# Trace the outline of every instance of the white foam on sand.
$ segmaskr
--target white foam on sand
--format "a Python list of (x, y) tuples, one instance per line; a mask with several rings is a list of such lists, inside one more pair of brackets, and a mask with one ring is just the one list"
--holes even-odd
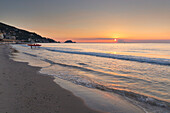
[(94, 109), (100, 110), (105, 112), (118, 113), (143, 113), (145, 112), (144, 109), (141, 108), (135, 105), (134, 105), (128, 101), (123, 98), (123, 97), (113, 93), (105, 92), (98, 90), (85, 87), (78, 85), (76, 85), (68, 81), (66, 81), (56, 77), (54, 81), (61, 86), (61, 87), (70, 91), (75, 95), (83, 99), (86, 104), (90, 107)]

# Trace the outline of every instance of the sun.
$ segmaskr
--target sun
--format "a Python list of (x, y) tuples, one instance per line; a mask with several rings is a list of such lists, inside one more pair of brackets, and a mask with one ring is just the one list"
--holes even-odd
[(118, 41), (118, 39), (114, 38), (113, 41), (113, 43), (117, 43)]
[(121, 36), (118, 34), (114, 34), (113, 37), (113, 42), (116, 43), (118, 42), (118, 38)]

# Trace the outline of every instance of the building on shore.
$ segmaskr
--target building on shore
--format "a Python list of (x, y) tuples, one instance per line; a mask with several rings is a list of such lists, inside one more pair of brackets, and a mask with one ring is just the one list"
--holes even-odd
[(0, 39), (4, 39), (4, 37), (3, 33), (0, 33)]

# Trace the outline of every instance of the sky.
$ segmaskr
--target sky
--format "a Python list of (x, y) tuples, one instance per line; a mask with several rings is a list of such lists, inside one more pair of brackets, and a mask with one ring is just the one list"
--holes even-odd
[(79, 42), (113, 42), (115, 37), (123, 41), (144, 41), (148, 40), (152, 41), (157, 40), (170, 40), (170, 0), (0, 0), (0, 21), (4, 23), (37, 33), (45, 37), (52, 38), (59, 41), (62, 41), (70, 39)]

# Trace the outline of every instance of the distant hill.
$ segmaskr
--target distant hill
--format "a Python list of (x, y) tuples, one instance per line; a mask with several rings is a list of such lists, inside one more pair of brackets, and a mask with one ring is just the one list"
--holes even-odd
[(32, 42), (47, 43), (56, 43), (56, 41), (52, 39), (44, 37), (41, 36), (33, 32), (30, 32), (25, 30), (19, 29), (15, 27), (5, 24), (0, 22), (0, 33), (3, 33), (4, 37), (4, 39), (11, 39), (18, 40), (26, 42)]

